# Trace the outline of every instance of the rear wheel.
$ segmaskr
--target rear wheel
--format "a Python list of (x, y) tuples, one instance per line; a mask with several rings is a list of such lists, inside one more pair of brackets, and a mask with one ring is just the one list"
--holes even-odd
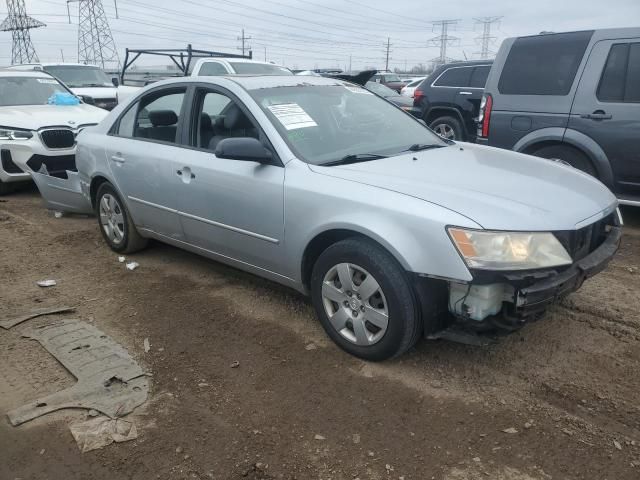
[(350, 238), (333, 244), (323, 252), (314, 265), (311, 281), (312, 300), (317, 314), (325, 330), (335, 343), (350, 354), (369, 360), (378, 361), (401, 355), (414, 345), (422, 332), (422, 324), (411, 284), (407, 274), (399, 263), (380, 246), (369, 240), (358, 238)]
[(557, 159), (569, 164), (571, 166), (597, 178), (598, 176), (597, 172), (589, 158), (579, 150), (573, 147), (566, 145), (550, 145), (537, 150), (533, 154), (533, 155), (549, 159)]
[(96, 212), (100, 229), (104, 239), (112, 250), (119, 253), (132, 253), (146, 247), (148, 240), (140, 235), (133, 224), (130, 215), (122, 201), (112, 185), (108, 183), (103, 183), (98, 190), (96, 198)]
[(465, 139), (463, 128), (459, 120), (450, 116), (443, 116), (437, 118), (430, 123), (429, 126), (433, 131), (445, 139), (452, 140), (464, 141)]

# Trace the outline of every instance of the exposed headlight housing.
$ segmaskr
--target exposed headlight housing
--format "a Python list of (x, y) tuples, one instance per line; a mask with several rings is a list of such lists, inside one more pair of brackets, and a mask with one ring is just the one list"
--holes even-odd
[(510, 232), (475, 230), (453, 227), (449, 227), (448, 232), (455, 246), (469, 268), (488, 270), (515, 270), (536, 269), (569, 265), (573, 263), (572, 259), (565, 249), (554, 235), (548, 232)]
[(17, 129), (8, 127), (0, 127), (0, 140), (27, 140), (33, 137), (33, 133), (28, 130)]

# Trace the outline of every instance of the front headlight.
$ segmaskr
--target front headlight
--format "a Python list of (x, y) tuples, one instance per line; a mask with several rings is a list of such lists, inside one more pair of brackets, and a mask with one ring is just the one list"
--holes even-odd
[(33, 133), (31, 131), (27, 130), (16, 129), (7, 127), (0, 127), (0, 140), (27, 140), (33, 137)]
[(544, 232), (535, 232), (531, 233), (470, 230), (454, 227), (449, 227), (448, 232), (455, 246), (469, 268), (492, 270), (513, 270), (534, 269), (568, 265), (572, 263), (572, 259), (564, 248), (552, 233)]

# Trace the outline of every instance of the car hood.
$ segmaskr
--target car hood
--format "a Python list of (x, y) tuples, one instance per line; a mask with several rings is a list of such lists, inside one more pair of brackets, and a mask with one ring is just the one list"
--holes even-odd
[(32, 130), (36, 130), (43, 127), (52, 126), (66, 126), (73, 127), (85, 124), (98, 124), (109, 112), (99, 108), (85, 104), (63, 106), (65, 105), (25, 105), (0, 107), (0, 126)]
[(103, 87), (70, 87), (73, 93), (77, 95), (89, 96), (95, 99), (116, 99), (117, 95), (117, 91), (116, 87), (112, 86), (105, 86)]
[(617, 204), (617, 198), (599, 181), (569, 166), (548, 160), (494, 148), (459, 143), (451, 146), (371, 161), (340, 166), (326, 167), (310, 165), (311, 171), (381, 188), (422, 199), (460, 213), (486, 229), (528, 231), (570, 230), (584, 226), (613, 211)]

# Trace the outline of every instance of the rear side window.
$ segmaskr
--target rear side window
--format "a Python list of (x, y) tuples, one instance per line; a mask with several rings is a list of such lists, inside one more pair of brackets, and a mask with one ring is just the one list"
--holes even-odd
[(593, 33), (592, 31), (558, 34), (552, 34), (518, 38), (513, 44), (507, 58), (499, 82), (498, 87), (500, 94), (515, 95), (548, 95), (563, 96), (568, 94), (573, 84), (577, 71)]
[(480, 67), (475, 67), (471, 76), (470, 87), (475, 88), (484, 88), (490, 71), (490, 66), (478, 66)]
[(227, 75), (228, 73), (225, 67), (221, 64), (217, 62), (204, 62), (201, 67), (198, 75), (203, 76), (214, 76)]
[(434, 85), (436, 86), (455, 87), (466, 87), (470, 86), (470, 81), (473, 67), (452, 67), (445, 71), (436, 81)]
[(640, 102), (640, 43), (627, 43), (625, 44), (616, 44), (611, 47), (601, 78), (597, 93), (598, 100), (605, 102)]

